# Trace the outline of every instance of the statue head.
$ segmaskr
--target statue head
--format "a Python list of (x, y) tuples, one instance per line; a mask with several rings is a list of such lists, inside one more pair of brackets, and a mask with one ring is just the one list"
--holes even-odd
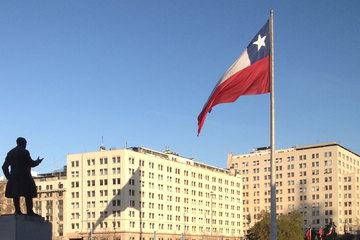
[(16, 141), (18, 146), (22, 146), (22, 147), (26, 148), (26, 146), (27, 142), (25, 138), (21, 137), (18, 137)]

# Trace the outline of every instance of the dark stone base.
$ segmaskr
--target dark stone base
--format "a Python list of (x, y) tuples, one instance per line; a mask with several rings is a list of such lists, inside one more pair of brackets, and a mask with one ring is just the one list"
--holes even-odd
[(52, 224), (49, 222), (44, 220), (44, 218), (38, 216), (18, 215), (4, 215), (0, 217), (0, 240), (52, 240)]

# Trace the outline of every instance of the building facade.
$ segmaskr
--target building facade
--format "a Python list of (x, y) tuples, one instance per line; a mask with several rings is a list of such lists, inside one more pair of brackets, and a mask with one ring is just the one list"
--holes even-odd
[(240, 176), (232, 174), (227, 170), (196, 162), (192, 159), (182, 157), (170, 151), (160, 152), (141, 147), (106, 151), (103, 147), (97, 152), (67, 155), (67, 171), (68, 175), (66, 201), (66, 224), (65, 229), (68, 239), (95, 239), (111, 240), (116, 239), (147, 240), (214, 239), (241, 239), (243, 235), (241, 180)]
[(52, 223), (52, 240), (61, 240), (65, 239), (64, 232), (64, 221), (66, 213), (64, 210), (66, 205), (65, 200), (66, 190), (65, 192), (66, 180), (66, 167), (63, 171), (59, 171), (51, 173), (45, 174), (41, 174), (34, 178), (35, 183), (37, 187), (38, 197), (33, 199), (34, 207), (34, 212), (42, 217), (46, 220)]
[[(34, 176), (34, 180), (37, 187), (37, 192), (38, 194), (36, 198), (33, 198), (33, 209), (35, 213), (41, 216), (46, 220), (52, 223), (52, 240), (65, 240), (64, 231), (64, 216), (67, 212), (64, 212), (65, 202), (65, 198), (66, 190), (65, 192), (66, 178), (66, 167), (63, 171), (59, 171), (45, 174), (41, 174)], [(5, 192), (7, 180), (2, 180), (0, 183), (0, 215), (14, 214), (15, 210), (13, 202), (11, 198), (5, 198)], [(22, 196), (20, 199), (20, 206), (23, 213), (26, 213), (26, 207), (25, 200)]]
[[(14, 214), (15, 210), (13, 202), (13, 200), (5, 197), (5, 192), (6, 188), (7, 180), (0, 180), (0, 215), (3, 215)], [(20, 206), (23, 210), (24, 208), (25, 202), (23, 201), (20, 202)]]
[[(295, 147), (276, 151), (275, 171), (276, 175), (276, 202), (277, 214), (285, 214), (291, 211), (296, 210), (302, 213), (304, 229), (310, 227), (318, 229), (331, 222), (335, 223), (339, 234), (343, 234), (343, 230), (358, 235), (360, 224), (360, 197), (359, 182), (360, 174), (359, 155), (334, 142), (315, 144)], [(260, 148), (251, 153), (239, 155), (228, 154), (227, 167), (238, 171), (242, 176), (243, 214), (244, 234), (258, 221), (257, 216), (263, 210), (270, 211), (270, 156), (268, 148)]]

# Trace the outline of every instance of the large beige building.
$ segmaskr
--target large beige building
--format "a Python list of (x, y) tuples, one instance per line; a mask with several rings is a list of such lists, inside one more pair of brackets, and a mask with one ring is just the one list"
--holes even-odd
[(33, 199), (34, 207), (34, 212), (42, 217), (46, 220), (52, 223), (52, 240), (61, 240), (65, 239), (64, 232), (64, 216), (67, 212), (64, 212), (65, 206), (65, 197), (66, 193), (65, 189), (66, 183), (66, 167), (63, 171), (59, 171), (51, 173), (45, 174), (41, 174), (34, 178), (35, 182), (37, 186), (38, 197)]
[[(276, 151), (276, 190), (277, 214), (284, 214), (295, 209), (303, 214), (304, 228), (310, 227), (319, 228), (331, 222), (336, 223), (338, 233), (342, 234), (345, 226), (347, 231), (356, 234), (360, 229), (360, 197), (359, 182), (360, 174), (359, 155), (334, 142), (315, 144), (295, 147)], [(256, 222), (258, 214), (263, 210), (270, 211), (270, 157), (268, 148), (260, 148), (249, 154), (235, 155), (229, 153), (227, 165), (231, 169), (237, 170), (242, 174), (243, 215), (244, 233)]]
[(196, 162), (192, 159), (182, 157), (170, 151), (160, 152), (141, 147), (106, 151), (103, 147), (97, 152), (93, 152), (67, 155), (67, 167), (66, 224), (65, 230), (69, 239), (85, 239), (94, 237), (98, 239), (147, 240), (213, 239), (241, 239), (243, 235), (241, 180), (240, 176), (232, 174), (227, 170)]

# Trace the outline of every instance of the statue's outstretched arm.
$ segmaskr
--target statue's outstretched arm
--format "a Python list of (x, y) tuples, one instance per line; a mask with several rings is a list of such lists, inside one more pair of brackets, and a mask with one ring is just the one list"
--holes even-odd
[(43, 158), (40, 159), (38, 156), (37, 160), (32, 160), (32, 157), (31, 159), (30, 155), (28, 151), (28, 160), (30, 167), (35, 167), (37, 166), (42, 162)]

